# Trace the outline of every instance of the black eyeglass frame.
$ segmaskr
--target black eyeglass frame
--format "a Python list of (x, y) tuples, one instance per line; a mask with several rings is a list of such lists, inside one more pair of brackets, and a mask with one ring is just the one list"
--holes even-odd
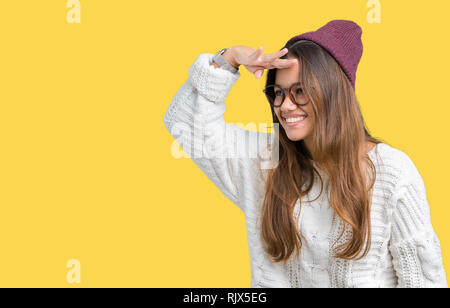
[[(266, 88), (262, 90), (266, 97), (272, 107), (281, 107), (285, 100), (286, 96), (286, 91), (288, 91), (288, 94), (292, 102), (296, 105), (300, 107), (305, 106), (309, 103), (309, 101), (303, 104), (297, 103), (293, 95), (292, 94), (292, 88), (299, 85), (303, 84), (299, 82), (292, 85), (288, 88), (283, 88), (277, 85), (270, 85), (266, 87)], [(267, 94), (269, 88), (272, 87), (275, 89), (275, 86), (283, 91), (283, 95), (281, 103), (282, 104), (276, 105), (272, 102), (270, 97), (268, 93)]]

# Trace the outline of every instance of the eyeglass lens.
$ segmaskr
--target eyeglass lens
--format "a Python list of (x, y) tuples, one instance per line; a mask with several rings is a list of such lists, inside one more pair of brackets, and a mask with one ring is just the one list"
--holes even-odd
[[(284, 90), (280, 87), (276, 85), (272, 85), (267, 87), (265, 92), (268, 99), (270, 103), (276, 107), (281, 106), (285, 99), (286, 90)], [(290, 89), (291, 96), (291, 100), (294, 99), (293, 103), (299, 105), (306, 105), (307, 99), (302, 87), (302, 85), (298, 84), (297, 85), (293, 85)]]

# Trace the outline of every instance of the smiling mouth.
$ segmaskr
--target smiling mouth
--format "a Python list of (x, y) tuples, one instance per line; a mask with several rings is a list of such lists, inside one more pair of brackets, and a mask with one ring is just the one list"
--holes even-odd
[(304, 116), (300, 116), (290, 117), (286, 118), (282, 117), (283, 121), (285, 122), (287, 126), (294, 126), (303, 122), (307, 117), (306, 115)]
[(300, 121), (306, 118), (308, 116), (304, 115), (302, 116), (290, 117), (286, 118), (282, 117), (285, 121), (289, 123), (296, 122)]

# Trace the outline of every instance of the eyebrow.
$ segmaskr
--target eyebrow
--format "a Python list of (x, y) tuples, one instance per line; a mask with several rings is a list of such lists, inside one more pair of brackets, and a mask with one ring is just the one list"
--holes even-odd
[[(291, 87), (295, 85), (303, 85), (303, 83), (301, 82), (297, 82), (292, 84), (291, 83)], [(275, 83), (276, 86), (283, 87), (280, 85)]]

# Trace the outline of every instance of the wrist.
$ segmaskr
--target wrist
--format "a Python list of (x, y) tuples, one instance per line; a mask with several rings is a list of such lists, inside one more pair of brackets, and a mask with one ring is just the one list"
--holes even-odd
[(240, 64), (235, 60), (235, 56), (233, 47), (231, 47), (227, 49), (222, 55), (230, 65), (231, 65), (237, 69), (239, 69)]

